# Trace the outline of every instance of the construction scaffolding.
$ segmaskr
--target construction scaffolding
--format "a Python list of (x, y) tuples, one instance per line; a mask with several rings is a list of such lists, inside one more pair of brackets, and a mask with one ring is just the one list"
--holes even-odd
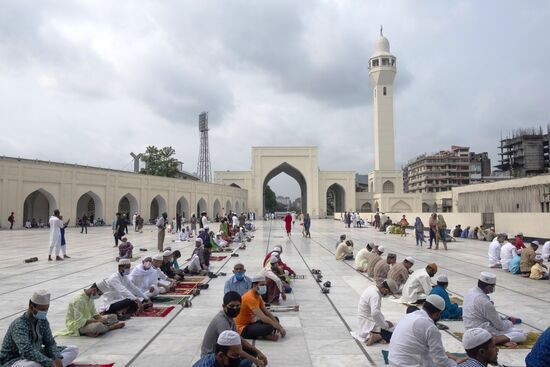
[(545, 134), (540, 126), (537, 132), (537, 128), (523, 129), (519, 129), (515, 131), (508, 137), (500, 140), (499, 165), (494, 167), (504, 172), (509, 172), (511, 177), (524, 177), (548, 172), (550, 164), (549, 157), (549, 127), (548, 125)]

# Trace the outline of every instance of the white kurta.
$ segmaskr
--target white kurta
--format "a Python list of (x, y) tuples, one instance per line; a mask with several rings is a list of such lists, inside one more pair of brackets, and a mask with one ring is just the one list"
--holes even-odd
[(49, 251), (49, 256), (53, 255), (54, 248), (56, 256), (58, 256), (61, 248), (61, 230), (64, 226), (64, 222), (56, 216), (51, 216), (49, 220), (50, 229), (49, 244), (50, 244)]
[(129, 276), (130, 281), (144, 293), (145, 293), (152, 287), (158, 287), (158, 275), (156, 270), (152, 267), (149, 269), (145, 269), (142, 264), (138, 264), (132, 271)]
[(202, 222), (203, 228), (207, 226), (208, 226), (208, 220), (206, 216), (203, 216), (201, 220)]
[(512, 322), (508, 320), (502, 319), (496, 310), (494, 305), (488, 295), (483, 292), (479, 287), (474, 287), (468, 291), (464, 298), (463, 315), (464, 326), (466, 330), (474, 328), (482, 328), (488, 331), (493, 335), (505, 335), (512, 341), (518, 343), (526, 339), (525, 334), (522, 330), (514, 328)]
[(364, 249), (359, 250), (355, 257), (355, 265), (356, 269), (362, 271), (366, 271), (367, 269), (368, 264), (367, 257), (370, 252), (366, 248), (362, 248)]
[(392, 335), (389, 350), (389, 363), (390, 367), (431, 367), (435, 366), (440, 367), (453, 367), (457, 364), (447, 357), (445, 351), (442, 341), (441, 334), (433, 321), (425, 311), (420, 310), (406, 315), (397, 325)]
[(145, 294), (131, 282), (128, 276), (122, 276), (119, 272), (115, 272), (106, 280), (109, 290), (102, 295), (101, 298), (102, 303), (98, 310), (102, 312), (106, 311), (110, 306), (110, 305), (125, 299), (136, 300), (142, 301), (143, 299), (147, 298)]
[(495, 239), (489, 244), (488, 257), (489, 267), (492, 267), (497, 265), (500, 264), (500, 254), (501, 246), (495, 237)]
[(542, 256), (545, 261), (548, 261), (550, 257), (550, 241), (548, 241), (544, 243), (542, 250)]
[(500, 256), (502, 268), (506, 270), (509, 268), (509, 265), (512, 260), (514, 256), (517, 256), (517, 252), (515, 246), (509, 242), (507, 242), (501, 247), (500, 252)]
[(425, 269), (419, 269), (412, 273), (408, 278), (402, 289), (402, 294), (401, 301), (404, 303), (414, 303), (421, 299), (425, 299), (430, 293), (432, 289), (431, 278)]
[(368, 338), (370, 331), (379, 332), (383, 329), (388, 329), (389, 326), (384, 317), (381, 311), (381, 301), (382, 295), (377, 286), (371, 284), (363, 293), (360, 298), (358, 306), (359, 329), (357, 333), (361, 338)]

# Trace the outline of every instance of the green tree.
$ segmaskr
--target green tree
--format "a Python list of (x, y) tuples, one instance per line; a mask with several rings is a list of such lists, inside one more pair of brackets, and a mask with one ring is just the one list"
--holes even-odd
[(264, 193), (264, 206), (266, 211), (268, 212), (272, 212), (276, 211), (278, 202), (277, 204), (276, 196), (275, 191), (274, 193), (268, 184), (265, 188)]
[(177, 177), (179, 161), (174, 157), (176, 151), (170, 146), (168, 147), (158, 148), (154, 146), (148, 146), (141, 159), (147, 165), (139, 172), (142, 174), (169, 177)]

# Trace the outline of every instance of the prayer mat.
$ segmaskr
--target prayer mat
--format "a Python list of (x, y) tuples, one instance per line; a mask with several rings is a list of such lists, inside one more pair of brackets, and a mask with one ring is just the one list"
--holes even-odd
[(198, 283), (202, 283), (207, 278), (204, 276), (189, 276), (185, 275), (184, 278), (184, 283), (188, 283), (193, 282)]
[(116, 363), (98, 364), (90, 364), (78, 363), (74, 363), (68, 366), (71, 367), (111, 367)]
[(191, 296), (157, 296), (152, 299), (153, 303), (172, 304), (180, 304), (190, 300)]
[(199, 288), (198, 287), (199, 283), (192, 282), (189, 282), (185, 283), (179, 283), (176, 287), (174, 291), (165, 294), (168, 295), (193, 295), (195, 290)]
[[(220, 261), (226, 258), (228, 256), (210, 256), (209, 260), (212, 261)], [(184, 260), (188, 262), (192, 259), (190, 258), (186, 260)]]
[(144, 310), (142, 313), (134, 315), (137, 317), (164, 317), (168, 315), (174, 308), (174, 306), (164, 307), (154, 307), (154, 306), (148, 310)]
[[(513, 348), (508, 347), (503, 345), (497, 345), (498, 350), (499, 349), (532, 349), (535, 344), (540, 336), (542, 334), (535, 332), (527, 332), (526, 335), (526, 341), (517, 344), (517, 347)], [(461, 341), (464, 333), (458, 332), (454, 332), (453, 334), (459, 338)]]
[(306, 275), (293, 275), (295, 276), (290, 276), (291, 279), (306, 279)]
[[(387, 350), (383, 350), (381, 351), (383, 356), (385, 365), (389, 365), (389, 351)], [(465, 353), (449, 353), (451, 354), (458, 358), (463, 358), (467, 357), (467, 354)]]

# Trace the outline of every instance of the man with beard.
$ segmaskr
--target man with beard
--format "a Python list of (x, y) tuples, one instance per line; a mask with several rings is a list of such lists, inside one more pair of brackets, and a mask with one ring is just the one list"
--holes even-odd
[(463, 345), (469, 358), (468, 360), (460, 364), (459, 367), (485, 367), (489, 365), (497, 365), (497, 359), (498, 351), (492, 335), (486, 330), (479, 328), (474, 328), (466, 331), (463, 336)]
[(437, 272), (438, 266), (434, 263), (432, 263), (427, 265), (425, 269), (421, 269), (417, 270), (410, 275), (403, 287), (401, 301), (405, 303), (413, 304), (423, 300), (429, 295), (432, 289), (431, 279)]
[[(213, 353), (218, 339), (222, 332), (227, 330), (236, 331), (236, 327), (234, 319), (240, 312), (241, 304), (241, 297), (238, 292), (230, 291), (224, 295), (222, 309), (211, 321), (204, 335), (201, 347), (201, 357)], [(241, 362), (240, 366), (252, 366), (253, 363), (261, 367), (267, 365), (267, 360), (264, 354), (245, 339), (241, 338), (242, 352), (240, 356)]]

